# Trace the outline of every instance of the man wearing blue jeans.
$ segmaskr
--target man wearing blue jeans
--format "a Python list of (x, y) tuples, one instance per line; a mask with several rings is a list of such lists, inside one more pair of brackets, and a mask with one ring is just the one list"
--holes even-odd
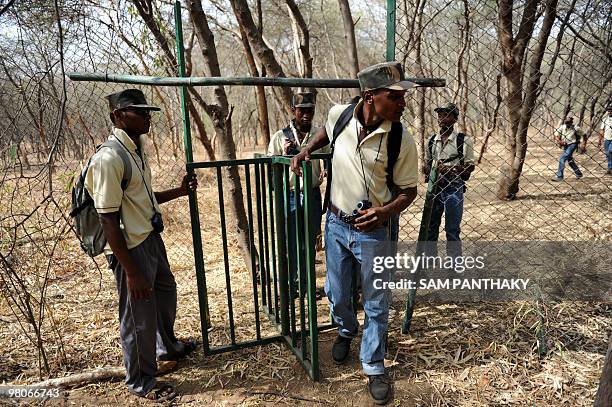
[[(426, 164), (424, 168), (425, 176), (429, 174), (432, 164), (436, 163), (439, 176), (435, 185), (433, 205), (427, 240), (437, 242), (443, 213), (445, 217), (445, 228), (447, 243), (447, 255), (455, 257), (462, 255), (460, 234), (463, 210), (465, 183), (474, 169), (473, 144), (472, 138), (455, 131), (454, 127), (459, 116), (459, 111), (456, 105), (452, 103), (448, 103), (443, 106), (436, 108), (437, 120), (440, 130), (438, 134), (434, 134), (429, 140), (426, 150)], [(437, 255), (435, 245), (432, 245), (429, 255)]]
[(601, 149), (603, 141), (603, 151), (607, 159), (607, 170), (606, 175), (612, 175), (612, 105), (609, 105), (606, 110), (607, 110), (606, 115), (601, 124), (600, 131), (600, 136), (598, 146)]
[[(294, 117), (287, 126), (272, 136), (268, 147), (267, 155), (295, 155), (313, 139), (318, 129), (312, 126), (312, 122), (315, 111), (315, 96), (311, 91), (293, 94), (291, 109)], [(298, 298), (298, 276), (297, 261), (298, 257), (296, 235), (296, 199), (294, 189), (295, 176), (290, 178), (290, 209), (287, 221), (288, 229), (289, 267), (291, 298)], [(312, 164), (312, 206), (310, 230), (312, 230), (311, 243), (313, 248), (316, 235), (321, 228), (322, 208), (320, 185), (323, 178), (320, 160), (314, 160)], [(301, 270), (305, 270), (305, 254), (303, 249), (302, 257)], [(304, 203), (303, 192), (300, 192), (300, 206)], [(325, 147), (316, 153), (324, 153), (328, 151)], [(304, 288), (305, 281), (301, 281), (301, 288)]]
[(579, 180), (583, 175), (575, 161), (573, 155), (582, 139), (582, 147), (586, 147), (586, 137), (584, 132), (579, 127), (574, 125), (572, 116), (568, 115), (565, 120), (563, 125), (558, 128), (554, 133), (554, 138), (556, 143), (563, 151), (559, 159), (559, 164), (558, 169), (552, 181), (557, 182), (563, 181), (564, 177), (564, 168), (566, 163), (570, 166)]
[[(342, 364), (347, 360), (352, 340), (358, 333), (359, 324), (352, 305), (352, 281), (358, 277), (361, 281), (365, 319), (360, 355), (363, 371), (368, 377), (369, 394), (377, 404), (386, 404), (392, 395), (392, 387), (384, 366), (390, 297), (389, 291), (374, 282), (390, 278), (373, 270), (374, 256), (389, 254), (390, 222), (414, 201), (418, 179), (417, 151), (415, 142), (406, 130), (394, 123), (399, 123), (406, 105), (405, 92), (415, 84), (405, 80), (401, 65), (397, 62), (386, 62), (369, 67), (357, 73), (363, 97), (356, 105), (337, 105), (330, 109), (325, 127), (319, 131), (312, 142), (292, 159), (292, 170), (300, 175), (300, 161), (310, 160), (310, 153), (331, 142), (333, 157), (328, 185), (330, 198), (325, 227), (325, 244), (327, 268), (326, 290), (332, 315), (338, 326), (338, 336), (333, 344), (332, 357), (335, 363)], [(390, 154), (388, 146), (394, 146), (397, 159), (391, 168), (387, 167)], [(372, 207), (357, 210), (357, 203), (365, 201)], [(389, 137), (399, 137), (401, 142), (389, 141)], [(388, 184), (387, 175), (393, 180)]]

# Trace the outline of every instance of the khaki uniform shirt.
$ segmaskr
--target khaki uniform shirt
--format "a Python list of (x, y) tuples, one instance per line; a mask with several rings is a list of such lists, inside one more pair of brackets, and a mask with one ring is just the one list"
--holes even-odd
[(559, 137), (563, 143), (570, 144), (577, 143), (577, 137), (578, 135), (581, 139), (584, 134), (582, 130), (578, 126), (574, 126), (571, 128), (569, 128), (564, 124), (558, 128), (554, 133), (555, 137)]
[[(441, 134), (436, 134), (434, 140), (430, 153), (428, 146), (426, 146), (425, 152), (426, 162), (430, 161), (445, 160), (457, 155), (458, 154), (457, 143), (457, 132), (453, 131), (451, 135), (447, 139), (445, 143), (442, 142)], [(465, 135), (463, 147), (463, 160), (465, 165), (474, 164), (474, 160), (473, 141), (472, 137)], [(445, 166), (451, 166), (460, 165), (460, 159), (458, 157), (450, 161), (444, 163)]]
[[(358, 144), (358, 135), (362, 127), (356, 115), (364, 102), (360, 100), (349, 123), (339, 135), (335, 143), (332, 163), (331, 202), (342, 211), (348, 213), (352, 212), (359, 200), (369, 199), (374, 207), (382, 206), (392, 200), (392, 194), (386, 184), (386, 171), (388, 155), (387, 150), (387, 138), (391, 128), (392, 122), (388, 120), (383, 121), (380, 126), (368, 135)], [(404, 125), (402, 140), (398, 158), (393, 169), (393, 181), (401, 189), (418, 186), (418, 160), (416, 144)], [(330, 109), (326, 124), (326, 131), (331, 143), (333, 137), (333, 129), (341, 114), (349, 105), (336, 105)]]
[[(273, 134), (269, 144), (267, 154), (268, 156), (277, 155), (284, 155), (284, 144), (286, 139), (284, 131), (280, 130)], [(312, 189), (320, 186), (321, 182), (320, 178), (321, 170), (323, 164), (322, 160), (311, 160), (312, 172)], [(296, 148), (299, 151), (306, 146), (314, 137), (319, 129), (313, 126), (308, 134)], [(294, 136), (295, 140), (299, 140), (297, 136), (297, 131), (292, 120), (289, 126)], [(329, 147), (327, 146), (316, 151), (315, 153), (329, 153)], [(291, 175), (290, 178), (290, 188), (291, 186), (293, 189), (295, 176)]]
[[(121, 187), (124, 170), (123, 160), (115, 151), (109, 148), (102, 148), (92, 157), (89, 169), (86, 175), (85, 186), (94, 201), (94, 205), (98, 213), (111, 213), (120, 211), (121, 226), (127, 245), (128, 249), (134, 248), (144, 241), (153, 229), (150, 220), (154, 213), (153, 205), (155, 205), (155, 210), (160, 211), (151, 185), (151, 170), (145, 153), (141, 151), (141, 156), (136, 152), (137, 146), (123, 130), (113, 128), (113, 134), (108, 138), (119, 140), (128, 151), (132, 168), (132, 175), (125, 192)], [(105, 253), (110, 255), (111, 251), (107, 243)]]
[(604, 139), (607, 140), (612, 140), (612, 116), (608, 116), (603, 119), (603, 120), (599, 129), (604, 131)]

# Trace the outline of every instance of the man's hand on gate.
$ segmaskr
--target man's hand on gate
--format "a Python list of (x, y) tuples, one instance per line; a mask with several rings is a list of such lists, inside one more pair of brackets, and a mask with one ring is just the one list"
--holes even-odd
[(141, 271), (135, 271), (137, 272), (126, 273), (127, 279), (128, 289), (133, 299), (137, 300), (144, 299), (148, 298), (152, 290), (151, 286), (144, 277)]
[(303, 176), (302, 175), (301, 163), (304, 161), (309, 162), (310, 160), (310, 154), (307, 147), (303, 149), (291, 159), (291, 166), (290, 166), (292, 171), (299, 176)]
[(361, 216), (355, 219), (354, 227), (361, 231), (365, 232), (369, 232), (381, 226), (390, 219), (391, 215), (387, 209), (383, 207), (376, 207), (363, 211), (364, 210), (357, 211)]
[(180, 189), (182, 195), (188, 195), (189, 190), (190, 191), (196, 191), (198, 185), (197, 176), (194, 173), (190, 174), (185, 174), (182, 180)]

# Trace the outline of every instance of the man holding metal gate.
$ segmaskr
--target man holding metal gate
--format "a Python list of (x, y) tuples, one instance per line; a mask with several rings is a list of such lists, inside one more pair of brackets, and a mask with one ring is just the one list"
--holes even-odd
[[(296, 155), (313, 140), (318, 129), (312, 126), (312, 122), (315, 111), (315, 94), (310, 92), (301, 92), (293, 95), (291, 109), (294, 117), (287, 126), (273, 135), (268, 146), (268, 155)], [(296, 298), (298, 294), (298, 280), (296, 258), (298, 258), (296, 236), (296, 199), (293, 189), (295, 177), (291, 177), (290, 182), (291, 191), (290, 196), (290, 213), (288, 221), (288, 233), (289, 251), (294, 254), (289, 256), (290, 260), (289, 266), (291, 298)], [(320, 160), (313, 160), (312, 165), (312, 191), (313, 203), (310, 229), (314, 232), (312, 239), (313, 243), (321, 228), (322, 204), (320, 188), (323, 178), (323, 173)], [(316, 152), (320, 153), (327, 153), (328, 149), (324, 147)], [(305, 264), (302, 264), (301, 270), (305, 270)], [(299, 200), (303, 204), (303, 195)], [(305, 259), (304, 255), (299, 258)], [(306, 282), (302, 281), (302, 285)]]
[(85, 186), (93, 200), (107, 244), (105, 251), (110, 268), (114, 270), (119, 297), (120, 334), (128, 388), (131, 393), (156, 401), (167, 401), (177, 396), (173, 386), (156, 381), (155, 376), (176, 367), (176, 361), (193, 351), (197, 344), (193, 341), (181, 341), (176, 338), (174, 331), (177, 301), (176, 282), (170, 269), (163, 240), (160, 234), (164, 228), (159, 204), (187, 195), (189, 190), (197, 189), (197, 179), (186, 175), (183, 179), (180, 187), (160, 192), (154, 192), (151, 184), (151, 172), (140, 136), (149, 132), (152, 111), (160, 111), (157, 107), (148, 105), (142, 92), (137, 89), (129, 89), (106, 96), (114, 129), (109, 141), (116, 144), (116, 148), (100, 148), (92, 158), (85, 179)]
[(417, 85), (406, 80), (400, 62), (386, 62), (371, 66), (358, 73), (363, 99), (350, 105), (338, 105), (330, 108), (326, 125), (304, 149), (292, 159), (291, 169), (301, 176), (300, 162), (311, 159), (309, 154), (330, 143), (333, 156), (328, 175), (328, 184), (325, 201), (328, 206), (326, 217), (325, 236), (327, 269), (326, 290), (332, 315), (338, 326), (338, 335), (331, 350), (334, 363), (341, 364), (347, 360), (352, 340), (357, 336), (359, 324), (352, 303), (352, 282), (354, 273), (359, 273), (362, 288), (365, 319), (360, 355), (363, 371), (368, 377), (369, 394), (377, 404), (385, 404), (391, 397), (392, 387), (384, 366), (390, 297), (388, 289), (375, 288), (374, 280), (384, 278), (373, 271), (373, 255), (389, 254), (390, 222), (411, 204), (415, 197), (418, 178), (417, 148), (415, 142), (400, 122), (406, 104), (405, 97), (406, 90)]
[[(456, 131), (454, 127), (459, 117), (459, 111), (456, 105), (452, 103), (448, 103), (435, 109), (440, 132), (429, 137), (425, 151), (426, 162), (423, 171), (427, 177), (430, 173), (432, 165), (436, 163), (439, 176), (435, 184), (432, 210), (428, 233), (428, 241), (437, 242), (443, 213), (445, 216), (445, 229), (447, 241), (447, 255), (455, 258), (462, 255), (460, 234), (464, 200), (465, 183), (469, 178), (474, 169), (473, 142), (472, 138)], [(435, 245), (428, 246), (429, 255), (438, 255), (430, 251), (436, 251)]]

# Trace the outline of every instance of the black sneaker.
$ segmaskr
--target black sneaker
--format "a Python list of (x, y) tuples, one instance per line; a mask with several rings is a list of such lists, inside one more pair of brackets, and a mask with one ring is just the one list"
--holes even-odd
[(375, 403), (379, 405), (383, 405), (389, 402), (392, 394), (392, 390), (391, 381), (389, 377), (385, 374), (379, 375), (372, 375), (368, 376), (368, 388), (371, 396)]
[(337, 364), (343, 364), (346, 360), (349, 354), (352, 338), (346, 338), (338, 335), (333, 345), (332, 350), (332, 357), (333, 361)]

